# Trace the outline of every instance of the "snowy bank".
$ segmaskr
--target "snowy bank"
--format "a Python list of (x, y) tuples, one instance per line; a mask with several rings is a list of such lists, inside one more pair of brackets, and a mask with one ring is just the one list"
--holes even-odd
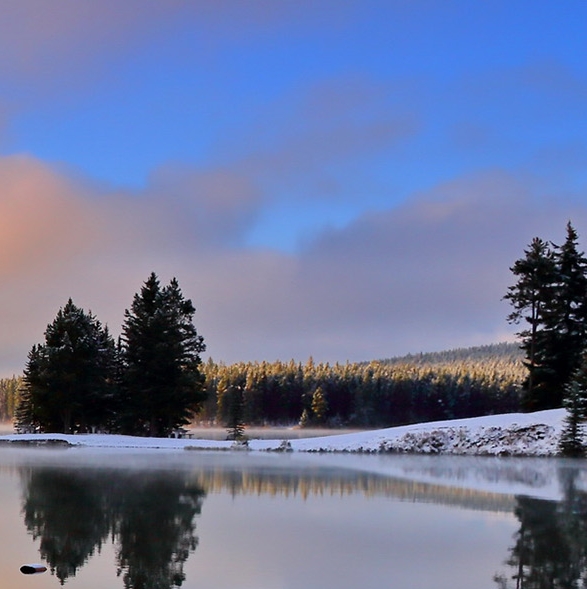
[[(508, 414), (466, 419), (434, 422), (347, 434), (284, 441), (276, 440), (249, 440), (248, 450), (255, 451), (333, 452), (351, 452), (364, 453), (385, 452), (434, 454), (505, 456), (553, 456), (557, 454), (557, 447), (565, 411), (559, 409), (526, 414)], [(53, 434), (13, 434), (0, 436), (0, 443), (59, 444), (79, 447), (152, 449), (229, 450), (237, 448), (233, 442), (227, 441), (162, 438), (150, 438), (104, 434), (81, 434), (75, 435)]]

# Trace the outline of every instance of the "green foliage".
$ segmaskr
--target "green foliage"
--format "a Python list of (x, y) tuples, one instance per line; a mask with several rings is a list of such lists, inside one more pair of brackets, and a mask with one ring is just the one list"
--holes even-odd
[(518, 278), (516, 284), (510, 287), (504, 298), (511, 303), (513, 310), (507, 318), (510, 323), (518, 324), (523, 323), (526, 327), (516, 334), (521, 338), (521, 347), (526, 355), (525, 364), (528, 370), (528, 376), (524, 383), (523, 406), (529, 410), (545, 408), (552, 393), (548, 380), (549, 370), (545, 365), (547, 361), (539, 344), (544, 342), (546, 333), (544, 329), (548, 306), (554, 293), (556, 278), (556, 268), (555, 257), (551, 245), (536, 237), (525, 252), (525, 257), (516, 261), (510, 271)]
[(309, 413), (308, 409), (304, 408), (302, 412), (302, 414), (299, 421), (299, 426), (302, 428), (308, 427), (311, 423), (310, 413)]
[(559, 442), (559, 448), (562, 455), (573, 457), (577, 457), (584, 456), (587, 449), (585, 441), (584, 422), (587, 416), (587, 356), (584, 356), (581, 365), (565, 388), (565, 393), (564, 406), (566, 410), (565, 418)]
[(245, 402), (243, 391), (243, 387), (239, 385), (230, 385), (224, 394), (224, 401), (227, 405), (228, 411), (228, 419), (226, 425), (228, 434), (227, 439), (237, 441), (243, 441), (245, 438), (244, 416)]
[(481, 366), (488, 363), (492, 364), (497, 362), (503, 367), (507, 365), (519, 366), (524, 356), (521, 348), (518, 344), (506, 342), (463, 348), (458, 348), (434, 352), (413, 354), (381, 360), (382, 363), (394, 365), (435, 366), (463, 365)]
[(15, 412), (22, 386), (22, 377), (12, 376), (14, 377), (0, 379), (0, 421), (6, 422), (11, 421), (14, 419)]
[(572, 457), (582, 457), (585, 453), (585, 444), (583, 426), (584, 415), (581, 406), (581, 398), (585, 392), (581, 385), (576, 381), (572, 381), (567, 387), (567, 395), (564, 402), (566, 413), (559, 443), (559, 449), (562, 455)]
[[(152, 273), (139, 294), (135, 295), (131, 309), (126, 311), (122, 337), (117, 347), (109, 333), (92, 314), (76, 307), (70, 299), (45, 331), (45, 343), (34, 345), (29, 354), (14, 416), (18, 431), (36, 431), (83, 432), (97, 428), (136, 434), (167, 435), (177, 428), (190, 422), (205, 396), (200, 354), (205, 348), (202, 337), (198, 335), (192, 321), (195, 310), (190, 300), (184, 299), (176, 279), (162, 289), (156, 276)], [(16, 393), (15, 385), (4, 393), (0, 386), (0, 412), (4, 399), (7, 413)]]
[(205, 350), (205, 346), (192, 321), (195, 310), (191, 300), (184, 298), (177, 281), (173, 279), (167, 286), (162, 288), (156, 275), (152, 273), (134, 299), (130, 310), (126, 309), (121, 341), (122, 379), (121, 429), (127, 433), (160, 436), (168, 435), (175, 429), (190, 422), (205, 397), (204, 384), (200, 354)]
[(227, 393), (232, 385), (243, 387), (245, 423), (259, 425), (270, 424), (316, 423), (316, 410), (322, 423), (329, 425), (348, 425), (362, 427), (390, 426), (439, 419), (469, 417), (488, 414), (518, 411), (520, 386), (525, 374), (517, 346), (511, 344), (467, 350), (453, 351), (446, 355), (413, 356), (367, 363), (342, 364), (314, 363), (311, 359), (305, 364), (293, 362), (217, 364), (210, 360), (204, 366), (208, 398), (198, 418), (205, 422), (228, 423), (230, 412)]
[(114, 343), (108, 332), (93, 315), (75, 306), (70, 298), (66, 305), (59, 310), (54, 321), (46, 327), (44, 344), (34, 345), (29, 354), (24, 374), (22, 392), (16, 412), (16, 427), (21, 430), (38, 428), (42, 430), (67, 433), (88, 430), (106, 421), (108, 416), (108, 404), (113, 395), (116, 356)]
[[(311, 403), (323, 396), (328, 401), (318, 413), (324, 425), (348, 425), (362, 427), (390, 426), (434, 419), (455, 418), (519, 410), (519, 386), (525, 375), (521, 350), (514, 344), (496, 344), (488, 346), (414, 355), (368, 363), (330, 365), (309, 361), (304, 364), (294, 362), (219, 364), (210, 359), (199, 368), (205, 377), (204, 392), (208, 397), (203, 401), (197, 420), (211, 423), (234, 424), (231, 391), (236, 386), (243, 392), (237, 422), (243, 429), (245, 424), (299, 424), (307, 426), (318, 423)], [(115, 409), (124, 418), (123, 403)]]
[(311, 407), (314, 420), (316, 424), (323, 424), (327, 414), (328, 406), (328, 402), (322, 387), (318, 386), (314, 392), (312, 396), (312, 402)]
[(535, 237), (522, 259), (516, 261), (511, 269), (518, 282), (509, 288), (505, 298), (512, 304), (513, 310), (507, 320), (515, 324), (523, 323), (525, 327), (518, 334), (522, 342), (521, 346), (526, 355), (525, 363), (528, 370), (528, 376), (524, 384), (523, 407), (529, 411), (554, 408), (562, 405), (565, 387), (580, 364), (581, 356), (587, 345), (587, 258), (579, 251), (577, 233), (568, 222), (566, 240), (561, 247)]

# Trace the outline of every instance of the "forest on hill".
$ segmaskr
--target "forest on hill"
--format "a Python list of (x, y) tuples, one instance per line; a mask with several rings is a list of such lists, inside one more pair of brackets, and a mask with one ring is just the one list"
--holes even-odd
[(439, 419), (460, 418), (519, 411), (521, 385), (526, 375), (521, 353), (516, 344), (503, 343), (493, 345), (393, 358), (362, 363), (316, 363), (311, 359), (306, 362), (254, 362), (226, 365), (209, 360), (202, 368), (206, 378), (207, 399), (198, 417), (198, 422), (226, 424), (236, 411), (244, 423), (252, 425), (279, 424), (372, 427), (392, 426)]
[(464, 362), (472, 364), (476, 363), (497, 362), (518, 367), (520, 362), (524, 356), (519, 344), (506, 342), (487, 345), (463, 348), (458, 348), (435, 352), (412, 354), (380, 360), (380, 362), (392, 364), (414, 364), (419, 365), (444, 364)]

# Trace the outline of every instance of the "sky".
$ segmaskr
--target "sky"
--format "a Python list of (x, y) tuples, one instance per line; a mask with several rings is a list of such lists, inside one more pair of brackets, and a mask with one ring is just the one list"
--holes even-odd
[(354, 0), (119, 0), (2, 0), (0, 7), (0, 375), (20, 374), (29, 351), (67, 300), (92, 313), (117, 337), (133, 297), (153, 271), (165, 285), (174, 276), (197, 309), (194, 321), (208, 348), (203, 358), (222, 362), (290, 360), (334, 362), (361, 361), (512, 340), (516, 327), (507, 324), (508, 304), (501, 299), (514, 280), (510, 268), (535, 236), (561, 244), (569, 219), (578, 231), (581, 247), (587, 245), (587, 5), (584, 1)]

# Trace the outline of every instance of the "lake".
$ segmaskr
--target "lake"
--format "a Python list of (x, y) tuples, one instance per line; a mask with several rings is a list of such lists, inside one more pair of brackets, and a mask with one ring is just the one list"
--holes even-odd
[[(238, 452), (151, 451), (0, 447), (1, 540), (0, 555), (2, 586), (13, 589), (54, 587), (162, 589), (174, 587), (217, 589), (379, 589), (383, 587), (451, 589), (574, 587), (573, 580), (587, 575), (587, 462), (550, 459), (525, 459), (366, 455), (274, 454)], [(18, 572), (24, 563), (45, 563), (51, 571), (29, 577)]]

